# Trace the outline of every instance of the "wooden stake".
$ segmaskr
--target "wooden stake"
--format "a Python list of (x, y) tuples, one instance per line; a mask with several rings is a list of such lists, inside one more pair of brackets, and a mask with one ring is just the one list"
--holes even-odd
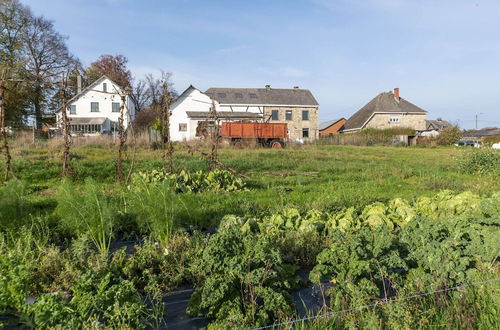
[(0, 74), (0, 132), (2, 136), (3, 144), (2, 148), (5, 154), (5, 171), (4, 182), (8, 180), (10, 175), (13, 179), (17, 179), (13, 171), (11, 163), (12, 158), (10, 152), (8, 141), (7, 129), (5, 124), (6, 120), (6, 116), (5, 101), (4, 102), (6, 88), (5, 85), (7, 72), (4, 68)]
[(213, 127), (211, 137), (211, 151), (210, 156), (208, 160), (208, 165), (210, 172), (216, 169), (220, 163), (218, 160), (218, 148), (219, 132), (217, 120), (218, 120), (215, 102), (214, 98), (212, 96), (212, 106), (209, 113), (209, 120), (213, 121)]
[(163, 165), (165, 170), (170, 173), (173, 171), (173, 144), (171, 140), (170, 133), (170, 108), (169, 110), (171, 100), (169, 88), (167, 81), (163, 82), (163, 92), (161, 108), (161, 119), (162, 129), (163, 149), (164, 149), (163, 158), (164, 163)]
[(70, 128), (70, 123), (69, 118), (67, 114), (67, 106), (66, 93), (67, 83), (66, 78), (63, 74), (63, 78), (61, 81), (60, 86), (61, 100), (62, 108), (61, 112), (62, 116), (63, 131), (64, 141), (63, 158), (63, 162), (62, 175), (70, 178), (73, 174), (73, 170), (70, 163), (71, 159), (70, 150), (72, 143)]
[(120, 116), (118, 122), (119, 144), (118, 152), (118, 156), (116, 162), (115, 173), (116, 175), (116, 179), (119, 183), (123, 181), (123, 173), (122, 162), (123, 154), (125, 151), (127, 134), (124, 126), (125, 106), (127, 92), (120, 95), (121, 99)]

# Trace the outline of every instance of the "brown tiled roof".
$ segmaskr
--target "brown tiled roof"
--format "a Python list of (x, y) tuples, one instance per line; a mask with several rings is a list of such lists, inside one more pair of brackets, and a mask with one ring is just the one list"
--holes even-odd
[(428, 112), (402, 98), (397, 101), (394, 96), (393, 92), (382, 92), (358, 111), (351, 116), (346, 122), (344, 126), (344, 130), (357, 129), (363, 128), (366, 123), (374, 113), (410, 113), (425, 114)]
[(308, 89), (301, 89), (297, 88), (289, 89), (263, 88), (210, 88), (204, 93), (212, 97), (212, 96), (221, 104), (246, 104), (273, 105), (284, 105), (307, 106), (318, 106), (318, 103), (312, 94)]

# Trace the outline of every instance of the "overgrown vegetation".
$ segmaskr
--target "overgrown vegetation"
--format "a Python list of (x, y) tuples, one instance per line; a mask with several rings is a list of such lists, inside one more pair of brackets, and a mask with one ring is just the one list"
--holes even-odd
[(500, 177), (500, 151), (494, 149), (488, 148), (484, 148), (478, 149), (474, 148), (474, 149), (463, 152), (458, 158), (458, 165), (461, 172), (469, 174), (474, 174), (486, 176)]
[[(22, 181), (10, 181), (0, 187), (0, 313), (3, 324), (41, 328), (139, 328), (164, 326), (171, 309), (163, 300), (172, 291), (194, 288), (188, 310), (191, 315), (205, 317), (213, 328), (261, 326), (298, 319), (301, 302), (293, 298), (296, 291), (315, 285), (324, 304), (319, 312), (333, 313), (349, 310), (330, 317), (294, 324), (298, 327), (332, 328), (436, 326), (490, 328), (496, 325), (499, 294), (497, 281), (406, 300), (405, 297), (464, 284), (479, 283), (499, 277), (500, 185), (490, 174), (465, 173), (455, 162), (463, 150), (448, 148), (380, 148), (313, 146), (283, 150), (254, 150), (220, 149), (220, 158), (224, 163), (250, 177), (241, 178), (224, 171), (206, 172), (206, 162), (177, 150), (174, 159), (174, 168), (184, 169), (174, 174), (154, 170), (161, 167), (161, 151), (138, 150), (137, 171), (131, 183), (125, 185), (113, 183), (114, 172), (112, 154), (107, 158), (106, 147), (75, 147), (75, 179), (60, 181), (57, 161), (44, 149), (33, 147), (13, 150), (24, 155), (13, 164)], [(358, 308), (376, 304), (374, 308)]]

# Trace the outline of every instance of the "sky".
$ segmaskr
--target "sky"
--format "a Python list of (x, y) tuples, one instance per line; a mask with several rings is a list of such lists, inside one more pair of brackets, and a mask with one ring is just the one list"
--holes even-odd
[(20, 0), (37, 14), (53, 20), (58, 31), (66, 37), (70, 49), (86, 66), (103, 54), (123, 54), (129, 59), (129, 66), (134, 76), (140, 78), (147, 73), (157, 74), (162, 70), (172, 72), (176, 89), (181, 92), (191, 84), (203, 91), (211, 87), (263, 87), (268, 84), (276, 88), (298, 87), (310, 89), (320, 104), (320, 121), (350, 116), (379, 93), (399, 87), (401, 97), (428, 111), (428, 119), (444, 118), (465, 128), (475, 128), (477, 115), (479, 127), (500, 126), (500, 0), (220, 0)]

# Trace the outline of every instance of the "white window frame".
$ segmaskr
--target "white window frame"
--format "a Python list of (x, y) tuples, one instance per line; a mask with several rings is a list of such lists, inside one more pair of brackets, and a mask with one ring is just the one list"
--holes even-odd
[(390, 117), (389, 119), (389, 123), (399, 123), (401, 122), (401, 118), (399, 117)]

